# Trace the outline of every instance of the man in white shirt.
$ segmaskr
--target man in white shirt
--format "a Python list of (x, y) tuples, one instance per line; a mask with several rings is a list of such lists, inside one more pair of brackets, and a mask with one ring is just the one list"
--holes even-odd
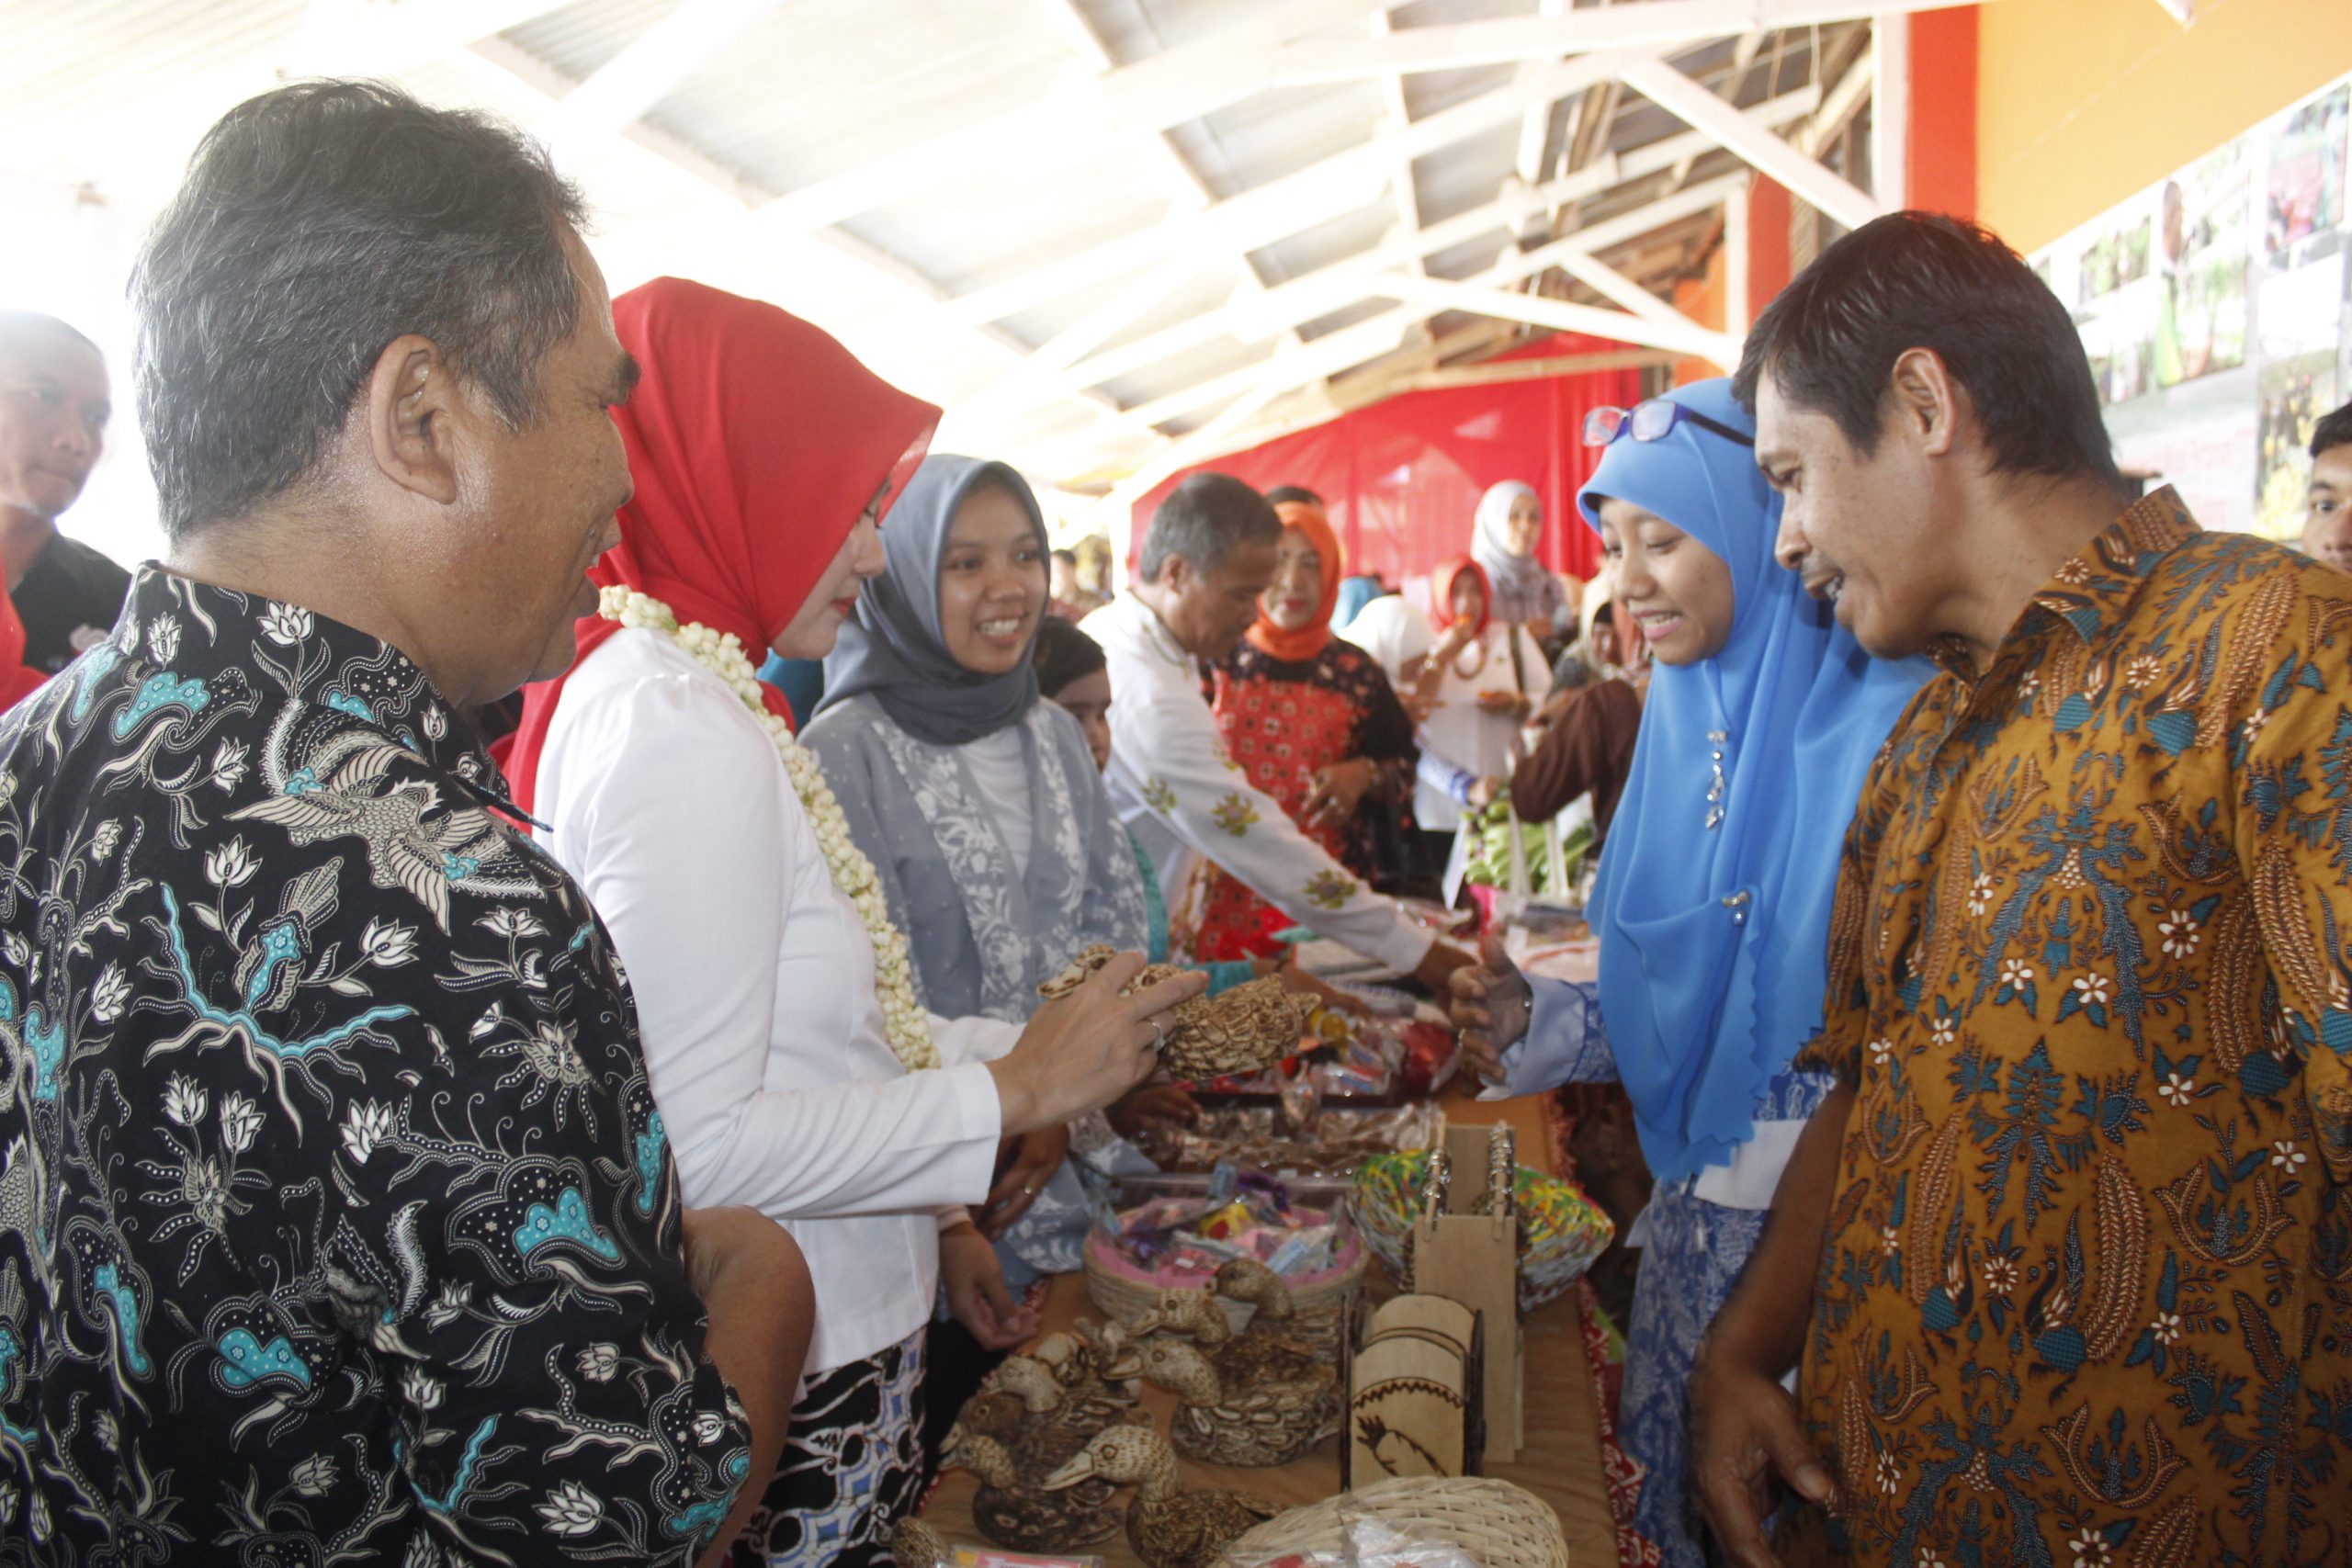
[(1181, 483), (1156, 513), (1144, 545), (1137, 584), (1081, 624), (1106, 652), (1112, 682), (1112, 760), (1104, 776), (1122, 820), (1136, 834), (1172, 902), (1180, 897), (1197, 857), (1207, 857), (1304, 926), (1439, 989), (1469, 955), (1439, 942), (1385, 898), (1375, 896), (1293, 823), (1278, 801), (1253, 787), (1229, 759), (1202, 693), (1198, 663), (1228, 654), (1256, 615), (1257, 603), (1274, 573), (1281, 524), (1262, 495), (1231, 476), (1201, 472)]

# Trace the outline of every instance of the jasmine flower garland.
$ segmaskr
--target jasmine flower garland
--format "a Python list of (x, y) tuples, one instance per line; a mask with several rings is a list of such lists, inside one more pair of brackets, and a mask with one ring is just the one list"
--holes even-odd
[(754, 668), (733, 634), (721, 635), (700, 622), (680, 626), (667, 604), (624, 586), (605, 586), (600, 593), (599, 615), (622, 626), (662, 632), (728, 685), (765, 728), (818, 840), (835, 887), (855, 907), (869, 936), (876, 966), (876, 987), (889, 1046), (908, 1071), (933, 1068), (940, 1065), (925, 1011), (914, 995), (909, 945), (890, 919), (886, 898), (871, 863), (852, 839), (837, 800), (823, 778), (817, 758), (796, 740), (787, 723), (766, 708)]

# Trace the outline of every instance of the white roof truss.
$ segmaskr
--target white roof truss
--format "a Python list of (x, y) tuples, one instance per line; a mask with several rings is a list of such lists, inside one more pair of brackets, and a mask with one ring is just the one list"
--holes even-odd
[[(1868, 107), (1884, 171), (1903, 117), (1903, 18), (1951, 0), (219, 0), (210, 39), (165, 37), (151, 0), (81, 0), (41, 23), (43, 55), (121, 73), (157, 35), (143, 87), (172, 88), (173, 51), (197, 50), (224, 86), (266, 71), (396, 76), (517, 118), (588, 178), (592, 204), (645, 227), (610, 239), (630, 260), (761, 293), (822, 322), (913, 390), (948, 407), (953, 433), (1057, 484), (1137, 483), (1385, 389), (1433, 383), (1532, 326), (1611, 338), (1639, 364), (1670, 355), (1732, 363), (1747, 311), (1736, 289), (1728, 332), (1693, 321), (1657, 291), (1716, 242), (1744, 249), (1751, 169), (1844, 226), (1861, 223), (1892, 204), (1826, 166)], [(56, 189), (90, 201), (158, 183), (95, 164), (139, 156), (138, 138), (94, 108), (91, 168), (76, 167), (62, 131), (40, 153), (0, 154), (0, 197), (21, 208)], [(891, 69), (913, 128), (862, 88)], [(159, 162), (187, 145), (159, 138)]]

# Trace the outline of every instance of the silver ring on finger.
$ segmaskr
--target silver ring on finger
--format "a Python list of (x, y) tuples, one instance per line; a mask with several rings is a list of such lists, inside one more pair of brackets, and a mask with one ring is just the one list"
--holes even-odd
[(1166, 1037), (1163, 1024), (1158, 1017), (1154, 1017), (1148, 1021), (1155, 1032), (1156, 1049), (1164, 1049), (1166, 1044)]

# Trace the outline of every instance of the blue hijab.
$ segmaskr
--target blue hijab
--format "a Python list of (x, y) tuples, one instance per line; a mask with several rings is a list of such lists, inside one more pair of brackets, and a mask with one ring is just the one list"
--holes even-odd
[(1340, 582), (1331, 623), (1336, 627), (1346, 626), (1364, 605), (1382, 593), (1380, 579), (1368, 573), (1345, 577)]
[[(1735, 593), (1732, 632), (1718, 654), (1690, 666), (1655, 668), (1628, 783), (1603, 855), (1590, 910), (1600, 938), (1602, 1016), (1652, 1173), (1667, 1182), (1725, 1162), (1752, 1134), (1754, 1109), (1771, 1081), (1823, 1027), (1827, 935), (1843, 840), (1868, 770), (1896, 717), (1930, 671), (1922, 661), (1875, 662), (1772, 556), (1781, 504), (1755, 465), (1753, 449), (1685, 421), (1658, 442), (1615, 441), (1577, 500), (1596, 531), (1601, 500), (1614, 497), (1665, 519), (1729, 565)], [(1745, 434), (1755, 424), (1721, 378), (1675, 389), (1674, 400)], [(1707, 829), (1718, 750), (1724, 787), (1719, 825)]]

